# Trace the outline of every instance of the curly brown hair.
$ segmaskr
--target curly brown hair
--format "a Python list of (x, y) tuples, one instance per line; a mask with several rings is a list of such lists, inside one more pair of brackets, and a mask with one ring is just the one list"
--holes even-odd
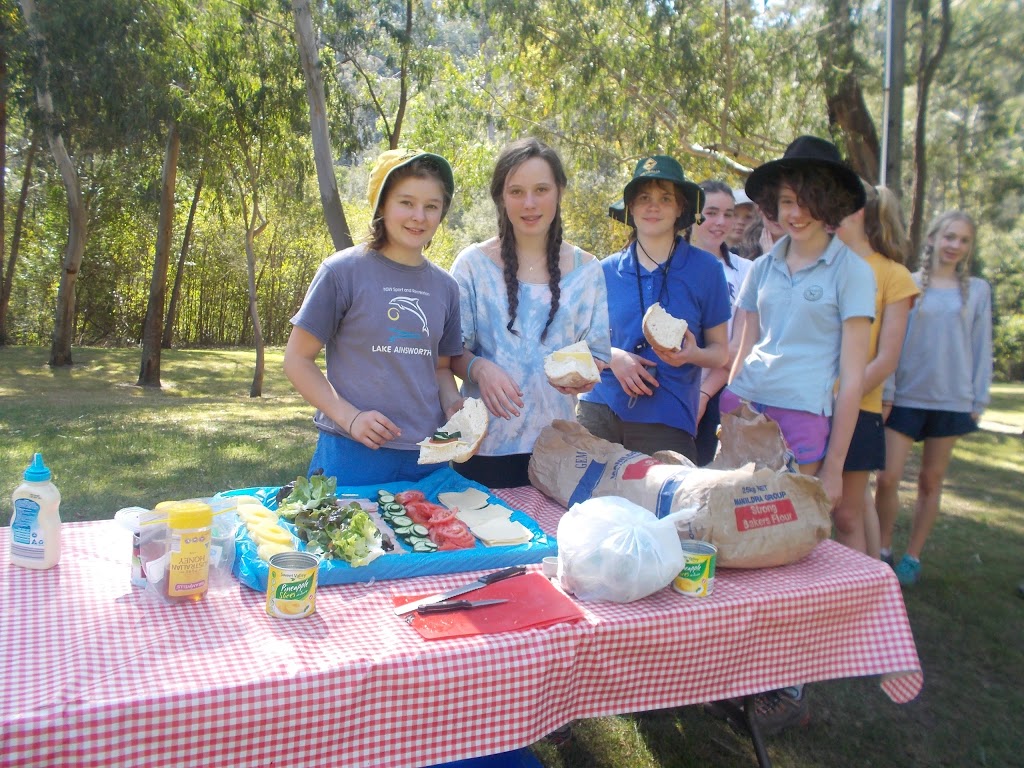
[(551, 301), (547, 321), (540, 337), (543, 341), (559, 307), (560, 293), (560, 255), (563, 238), (563, 228), (561, 214), (561, 195), (567, 185), (567, 177), (560, 156), (550, 147), (532, 137), (515, 141), (506, 146), (499, 155), (490, 183), (490, 193), (497, 212), (498, 235), (508, 304), (509, 320), (506, 329), (517, 336), (518, 332), (513, 328), (518, 308), (518, 255), (514, 230), (504, 205), (503, 196), (507, 177), (517, 168), (530, 159), (539, 158), (545, 161), (550, 167), (559, 191), (559, 203), (547, 235), (546, 249)]
[(764, 215), (773, 221), (777, 221), (779, 193), (782, 187), (789, 187), (795, 192), (800, 206), (807, 208), (813, 218), (832, 227), (838, 227), (841, 221), (858, 208), (858, 201), (854, 192), (846, 187), (827, 169), (817, 166), (811, 165), (787, 168), (779, 172), (777, 183), (764, 186), (755, 201)]
[[(437, 162), (428, 157), (420, 157), (396, 169), (389, 174), (381, 190), (377, 207), (373, 214), (367, 238), (367, 246), (373, 250), (380, 251), (387, 243), (387, 236), (383, 218), (381, 212), (384, 207), (389, 194), (396, 184), (409, 177), (434, 179), (438, 181), (443, 191), (443, 200), (441, 216), (442, 221), (449, 210), (452, 201), (452, 197), (445, 183), (445, 178)], [(429, 247), (429, 241), (425, 247)]]

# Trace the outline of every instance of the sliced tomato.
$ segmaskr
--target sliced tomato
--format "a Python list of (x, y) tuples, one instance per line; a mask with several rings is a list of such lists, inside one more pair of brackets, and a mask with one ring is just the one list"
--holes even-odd
[(475, 547), (475, 539), (470, 531), (461, 521), (455, 520), (440, 524), (430, 528), (428, 536), (442, 550), (456, 549), (466, 549)]
[(450, 522), (457, 519), (456, 516), (456, 510), (439, 507), (431, 513), (427, 526), (434, 526)]
[(430, 505), (424, 502), (412, 502), (404, 505), (405, 515), (411, 519), (417, 524), (424, 525), (429, 525), (432, 510)]
[(404, 505), (413, 502), (425, 500), (425, 495), (417, 490), (412, 489), (395, 494), (395, 498), (397, 502)]

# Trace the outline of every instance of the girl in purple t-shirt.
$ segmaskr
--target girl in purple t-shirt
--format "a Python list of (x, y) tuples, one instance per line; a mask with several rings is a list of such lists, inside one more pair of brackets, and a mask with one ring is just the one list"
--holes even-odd
[[(374, 485), (401, 480), (417, 480), (440, 467), (435, 464), (419, 465), (417, 444), (462, 406), (449, 359), (462, 351), (457, 283), (422, 255), (451, 204), (454, 186), (451, 168), (444, 158), (416, 150), (392, 150), (381, 154), (370, 174), (368, 197), (373, 214), (369, 242), (332, 255), (321, 265), (298, 312), (285, 350), (284, 371), (301, 395), (317, 409), (318, 444), (308, 471), (323, 470), (344, 485)], [(326, 375), (316, 360), (326, 347)]]

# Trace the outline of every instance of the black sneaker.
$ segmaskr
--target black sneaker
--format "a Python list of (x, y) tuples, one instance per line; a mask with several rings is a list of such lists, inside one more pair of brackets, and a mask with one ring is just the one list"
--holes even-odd
[(891, 551), (889, 553), (880, 555), (880, 560), (885, 563), (891, 568), (894, 568), (895, 564), (893, 555)]

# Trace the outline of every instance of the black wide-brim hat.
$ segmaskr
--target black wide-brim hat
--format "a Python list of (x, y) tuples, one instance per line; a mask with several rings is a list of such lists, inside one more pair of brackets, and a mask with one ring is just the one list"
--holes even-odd
[(679, 190), (686, 202), (685, 209), (677, 224), (677, 229), (684, 229), (694, 223), (695, 217), (702, 212), (704, 192), (701, 188), (687, 179), (680, 164), (673, 158), (663, 155), (655, 155), (642, 158), (637, 164), (632, 178), (624, 187), (622, 200), (609, 206), (609, 217), (633, 227), (633, 219), (624, 201), (630, 198), (632, 190), (641, 184), (651, 180), (664, 180), (673, 183)]
[(788, 171), (810, 167), (817, 167), (827, 171), (845, 188), (854, 196), (856, 206), (850, 214), (865, 206), (866, 195), (861, 179), (855, 171), (843, 162), (835, 145), (828, 141), (814, 136), (804, 135), (794, 140), (787, 148), (782, 158), (762, 164), (749, 175), (744, 186), (745, 193), (759, 205), (764, 189), (778, 186), (780, 177)]

